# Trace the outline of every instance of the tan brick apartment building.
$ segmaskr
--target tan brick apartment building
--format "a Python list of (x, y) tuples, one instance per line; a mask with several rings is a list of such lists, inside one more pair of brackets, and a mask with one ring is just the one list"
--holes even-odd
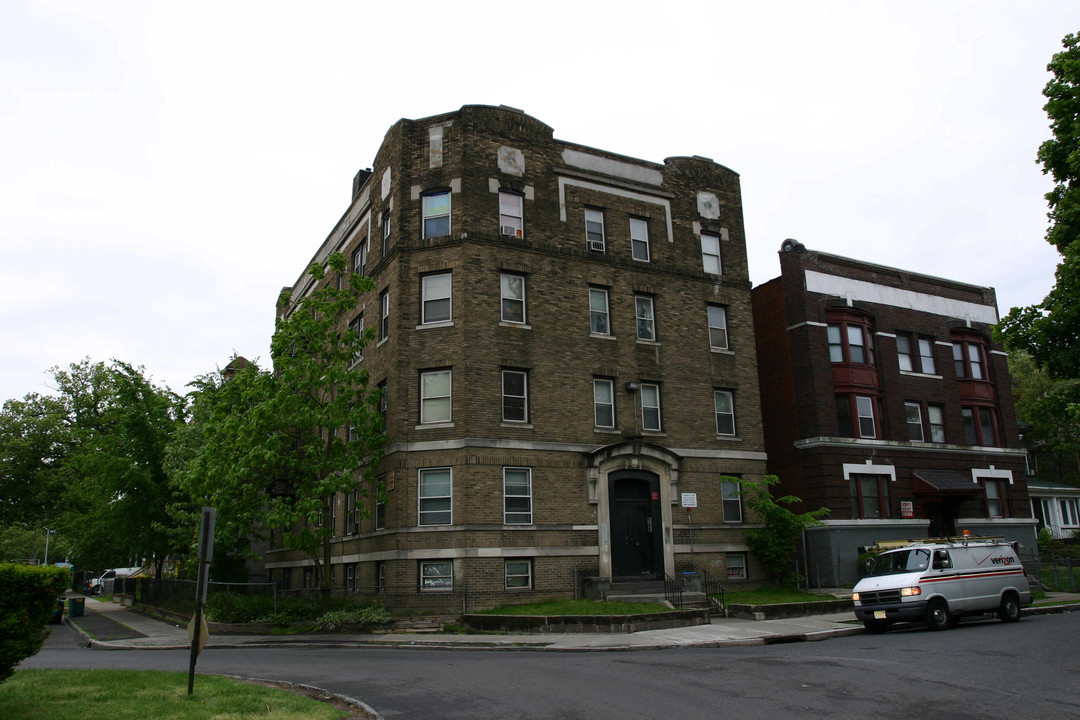
[[(341, 497), (335, 522), (334, 585), (345, 589), (380, 587), (397, 603), (434, 607), (464, 591), (476, 605), (572, 594), (586, 578), (613, 579), (673, 576), (692, 568), (735, 581), (760, 575), (744, 544), (744, 508), (721, 474), (760, 478), (765, 464), (739, 176), (704, 157), (674, 157), (656, 164), (554, 139), (550, 126), (507, 107), (466, 106), (455, 112), (418, 120), (401, 120), (389, 129), (371, 170), (356, 175), (351, 204), (313, 257), (315, 263), (338, 251), (377, 284), (350, 321), (378, 331), (361, 360), (386, 395), (387, 452), (378, 473), (386, 498), (366, 516), (355, 512), (356, 498)], [(265, 556), (272, 578), (295, 588), (305, 583), (304, 561), (284, 549)], [(697, 494), (691, 522), (680, 504), (684, 492)], [(310, 290), (306, 273), (293, 288), (296, 298)]]
[(1005, 353), (989, 332), (998, 319), (994, 290), (813, 251), (790, 239), (780, 250), (781, 276), (753, 289), (753, 306), (769, 470), (782, 478), (781, 491), (802, 497), (806, 508), (828, 507), (833, 511), (824, 526), (807, 533), (808, 579), (829, 586), (856, 582), (860, 549), (877, 541), (971, 533), (975, 535), (1001, 535), (1034, 549), (1035, 537), (1025, 482), (1025, 456), (1017, 430)]

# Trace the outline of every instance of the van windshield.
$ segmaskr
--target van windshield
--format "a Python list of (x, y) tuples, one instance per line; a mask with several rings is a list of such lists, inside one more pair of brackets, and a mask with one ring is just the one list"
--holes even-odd
[(911, 550), (899, 550), (881, 554), (873, 561), (866, 576), (869, 577), (902, 573), (913, 572), (927, 569), (930, 561), (930, 552), (925, 549), (915, 549)]

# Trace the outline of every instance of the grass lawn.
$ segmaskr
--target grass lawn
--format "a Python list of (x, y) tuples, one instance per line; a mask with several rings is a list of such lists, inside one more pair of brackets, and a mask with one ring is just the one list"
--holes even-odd
[(12, 677), (0, 684), (0, 705), (4, 717), (24, 720), (68, 720), (81, 717), (106, 718), (110, 720), (204, 720), (208, 718), (290, 720), (337, 720), (367, 718), (371, 717), (358, 708), (339, 707), (293, 691), (247, 683), (223, 677), (199, 675), (195, 677), (193, 696), (187, 694), (188, 673), (118, 670), (30, 670), (17, 670)]
[(728, 604), (770, 604), (804, 602), (818, 602), (836, 600), (836, 596), (806, 592), (799, 590), (791, 590), (773, 586), (755, 590), (727, 592), (724, 595), (724, 602)]
[(522, 605), (504, 606), (482, 612), (477, 614), (510, 615), (585, 615), (606, 616), (668, 612), (672, 610), (663, 604), (646, 602), (638, 603), (610, 602), (585, 599), (581, 600), (554, 600), (546, 602)]

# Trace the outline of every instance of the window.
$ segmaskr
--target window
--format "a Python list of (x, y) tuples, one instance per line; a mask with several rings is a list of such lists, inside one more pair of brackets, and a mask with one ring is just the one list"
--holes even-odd
[(866, 396), (856, 396), (856, 408), (858, 417), (860, 437), (867, 438), (872, 438), (877, 437), (874, 416), (874, 404), (871, 398)]
[(1005, 481), (993, 478), (989, 478), (984, 481), (987, 518), (1002, 518), (1008, 516), (1006, 489)]
[(857, 519), (878, 519), (891, 517), (889, 498), (889, 485), (890, 479), (888, 475), (852, 475), (850, 482), (853, 506), (853, 517)]
[(452, 374), (450, 370), (441, 370), (437, 371), (422, 372), (420, 377), (421, 395), (420, 420), (421, 424), (449, 422), (452, 418)]
[(717, 275), (721, 274), (722, 270), (720, 250), (720, 238), (716, 235), (701, 233), (701, 241), (702, 255), (704, 272)]
[(963, 407), (961, 411), (964, 425), (965, 437), (965, 443), (969, 445), (988, 446), (997, 446), (995, 435), (995, 421), (993, 409), (983, 407)]
[[(365, 327), (363, 314), (362, 313), (350, 322), (349, 329), (357, 334), (358, 338), (363, 338)], [(352, 363), (354, 365), (362, 361), (363, 359), (363, 348), (359, 346), (354, 355)]]
[(921, 372), (927, 374), (936, 374), (936, 366), (933, 354), (934, 343), (932, 339), (920, 337), (918, 342)]
[(646, 262), (650, 261), (650, 251), (648, 229), (648, 224), (645, 220), (637, 218), (630, 218), (630, 232), (632, 255), (633, 259)]
[(827, 327), (827, 335), (829, 348), (830, 360), (835, 363), (867, 364), (874, 365), (874, 357), (872, 345), (870, 328), (862, 323), (846, 322), (830, 322)]
[(637, 328), (637, 338), (641, 340), (656, 341), (656, 332), (654, 312), (654, 302), (653, 298), (646, 296), (635, 296), (635, 309)]
[(525, 277), (520, 275), (504, 273), (500, 275), (501, 320), (509, 323), (522, 324), (526, 323), (525, 302)]
[(420, 469), (419, 474), (419, 502), (418, 517), (420, 526), (439, 525), (452, 525), (452, 470), (448, 468), (436, 468), (434, 469)]
[(613, 385), (613, 381), (609, 379), (594, 379), (594, 422), (597, 427), (610, 428), (615, 427), (615, 415)]
[(532, 564), (530, 560), (505, 560), (505, 588), (508, 590), (520, 590), (531, 589), (532, 585), (532, 577), (531, 568)]
[(353, 253), (353, 272), (362, 275), (366, 266), (368, 250), (368, 244), (365, 239)]
[(724, 522), (742, 522), (741, 499), (739, 484), (733, 480), (721, 480), (722, 497), (723, 517)]
[(1061, 512), (1062, 526), (1073, 526), (1080, 525), (1080, 514), (1078, 514), (1078, 501), (1075, 499), (1061, 499), (1059, 502)]
[(345, 588), (352, 591), (356, 590), (357, 584), (357, 575), (358, 563), (347, 564), (345, 568)]
[(587, 244), (588, 249), (603, 252), (605, 252), (604, 214), (601, 210), (585, 208), (585, 220)]
[(385, 257), (389, 254), (391, 238), (391, 211), (387, 209), (382, 216), (382, 256)]
[(988, 380), (985, 368), (985, 348), (982, 342), (975, 338), (965, 338), (960, 340), (954, 340), (952, 351), (955, 371), (957, 378), (969, 378), (977, 380)]
[(730, 580), (747, 580), (746, 553), (727, 553), (725, 560), (727, 571), (727, 578)]
[(421, 591), (448, 591), (453, 589), (452, 561), (422, 561), (420, 565)]
[(920, 403), (905, 402), (905, 408), (906, 420), (909, 441), (919, 442), (923, 442), (924, 438), (921, 408)]
[(500, 212), (500, 234), (518, 238), (523, 238), (523, 196), (501, 190), (499, 194)]
[(375, 561), (376, 588), (381, 591), (386, 589), (386, 565), (385, 561)]
[(872, 439), (878, 437), (876, 430), (876, 419), (878, 415), (878, 399), (869, 396), (853, 395), (836, 395), (836, 402), (838, 425), (838, 431), (841, 437), (866, 438)]
[(388, 288), (380, 293), (380, 341), (386, 340), (389, 336), (390, 300)]
[(938, 443), (945, 443), (946, 441), (943, 415), (944, 415), (942, 406), (936, 405), (928, 405), (927, 412), (930, 429), (930, 434), (931, 442)]
[(451, 310), (452, 288), (452, 276), (449, 272), (432, 275), (426, 275), (421, 278), (422, 288), (422, 311), (421, 324), (427, 324), (450, 321), (452, 317)]
[(382, 420), (381, 428), (384, 433), (387, 427), (388, 399), (388, 394), (387, 381), (383, 380), (377, 384), (377, 391), (379, 395), (378, 404), (378, 411)]
[(914, 365), (910, 338), (905, 335), (897, 335), (896, 339), (899, 369), (902, 371), (914, 371)]
[(733, 400), (733, 392), (725, 390), (716, 390), (714, 393), (714, 403), (717, 433), (721, 435), (735, 436), (735, 418)]
[(375, 480), (375, 530), (383, 530), (386, 526), (386, 499), (385, 495), (386, 489), (386, 474), (379, 474)]
[(601, 335), (611, 335), (609, 312), (609, 305), (608, 290), (601, 288), (589, 288), (590, 316), (590, 330), (592, 334)]
[(360, 491), (357, 489), (348, 493), (346, 497), (346, 524), (344, 534), (349, 535), (359, 533), (360, 513)]
[(502, 420), (509, 422), (528, 422), (527, 372), (518, 370), (502, 370)]
[(532, 524), (532, 502), (531, 469), (519, 467), (504, 467), (504, 524)]
[(429, 238), (449, 235), (451, 230), (451, 219), (450, 212), (451, 208), (450, 191), (446, 190), (422, 196), (423, 216), (423, 238)]
[(659, 385), (642, 383), (640, 389), (642, 421), (642, 426), (643, 430), (658, 431), (662, 430), (661, 423), (660, 390)]
[(729, 343), (726, 314), (726, 308), (722, 306), (709, 305), (707, 309), (709, 336), (710, 347), (715, 349), (728, 350)]

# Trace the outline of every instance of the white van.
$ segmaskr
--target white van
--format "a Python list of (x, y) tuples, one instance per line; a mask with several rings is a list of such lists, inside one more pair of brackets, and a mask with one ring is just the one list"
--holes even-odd
[(870, 633), (884, 633), (890, 624), (903, 621), (924, 622), (931, 630), (941, 630), (958, 623), (963, 615), (996, 612), (1005, 623), (1020, 620), (1021, 607), (1030, 604), (1032, 600), (1027, 577), (1013, 545), (1000, 539), (965, 540), (953, 538), (942, 540), (923, 540), (881, 553), (873, 560), (868, 573), (853, 589), (854, 612)]

